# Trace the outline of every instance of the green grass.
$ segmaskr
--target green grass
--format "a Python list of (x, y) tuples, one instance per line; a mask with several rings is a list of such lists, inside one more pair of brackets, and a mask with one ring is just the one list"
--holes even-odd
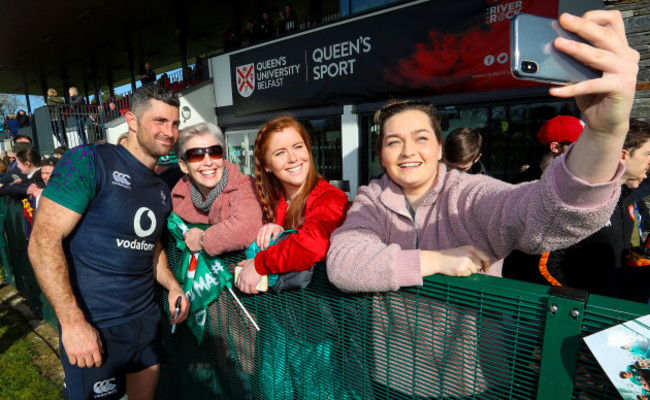
[(0, 304), (0, 400), (26, 400), (41, 399), (45, 400), (62, 398), (62, 386), (43, 376), (33, 362), (36, 353), (33, 344), (29, 342), (28, 338), (33, 335), (29, 327), (20, 314), (3, 304)]

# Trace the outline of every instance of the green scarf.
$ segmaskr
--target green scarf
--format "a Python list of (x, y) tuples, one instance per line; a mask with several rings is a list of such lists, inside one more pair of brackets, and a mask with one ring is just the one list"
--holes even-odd
[[(195, 227), (204, 230), (210, 225), (202, 224), (194, 225), (185, 223), (179, 216), (172, 212), (169, 217), (167, 222), (170, 233), (176, 239), (176, 247), (183, 252), (181, 259), (181, 264), (174, 272), (175, 277), (191, 302), (190, 313), (187, 319), (187, 324), (197, 339), (199, 346), (202, 342), (207, 313), (207, 308), (210, 303), (217, 299), (224, 287), (232, 288), (233, 277), (222, 259), (217, 256), (211, 256), (203, 251), (197, 254), (188, 250), (183, 238), (185, 233), (191, 228)], [(192, 264), (195, 264), (195, 270), (189, 269)], [(198, 255), (193, 263), (191, 258)]]

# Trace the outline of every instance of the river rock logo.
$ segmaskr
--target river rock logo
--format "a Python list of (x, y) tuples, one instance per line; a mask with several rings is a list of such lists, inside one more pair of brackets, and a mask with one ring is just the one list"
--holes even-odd
[(237, 89), (240, 95), (246, 98), (252, 95), (254, 91), (255, 87), (255, 72), (254, 65), (255, 64), (251, 63), (246, 65), (240, 66), (236, 68), (236, 75)]

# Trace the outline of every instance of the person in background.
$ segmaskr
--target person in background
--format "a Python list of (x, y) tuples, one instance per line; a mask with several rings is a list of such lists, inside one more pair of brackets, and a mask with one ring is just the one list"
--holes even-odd
[(26, 135), (17, 135), (13, 140), (14, 144), (19, 143), (27, 143), (32, 144), (33, 142), (31, 137)]
[(510, 256), (504, 261), (504, 276), (517, 279), (557, 286), (567, 286), (588, 291), (592, 293), (647, 303), (650, 298), (650, 288), (648, 284), (650, 277), (650, 270), (646, 267), (627, 266), (627, 259), (633, 246), (641, 245), (639, 224), (634, 196), (634, 191), (646, 177), (650, 164), (650, 123), (633, 119), (624, 143), (621, 158), (626, 168), (620, 179), (621, 192), (617, 205), (606, 224), (590, 236), (569, 247), (533, 256), (531, 260)]
[(10, 131), (11, 137), (14, 138), (18, 135), (18, 131), (20, 128), (20, 124), (17, 118), (15, 113), (10, 113), (8, 119), (7, 124)]
[(126, 145), (128, 139), (129, 133), (130, 132), (127, 132), (122, 134), (117, 138), (116, 143), (116, 145)]
[[(536, 135), (539, 145), (535, 152), (535, 160), (530, 166), (515, 177), (512, 182), (516, 184), (540, 179), (545, 168), (556, 158), (565, 153), (569, 146), (578, 139), (584, 128), (583, 122), (576, 117), (561, 115), (548, 120), (541, 126)], [(511, 254), (506, 257), (503, 264), (503, 277), (542, 284), (548, 284), (546, 279), (537, 268), (531, 268), (531, 266), (537, 267), (540, 259), (539, 255), (533, 254), (528, 254), (515, 249)], [(519, 265), (526, 266), (519, 269)]]
[(480, 159), (482, 155), (482, 135), (477, 131), (470, 128), (460, 128), (451, 132), (445, 140), (443, 146), (443, 160), (449, 166), (458, 170), (472, 174), (488, 174)]
[(106, 115), (106, 119), (107, 121), (111, 121), (120, 117), (121, 116), (120, 112), (117, 108), (117, 107), (115, 103), (116, 102), (110, 101), (106, 110), (105, 111)]
[(584, 123), (576, 117), (561, 115), (553, 118), (545, 122), (538, 131), (537, 138), (539, 145), (536, 151), (537, 157), (530, 166), (515, 177), (512, 182), (514, 184), (536, 180), (540, 178), (544, 170), (553, 160), (566, 152), (569, 146), (577, 140), (584, 128)]
[(156, 80), (156, 74), (151, 68), (150, 62), (146, 62), (144, 66), (144, 70), (141, 74), (140, 82), (141, 80), (142, 85), (145, 85), (149, 83), (157, 81)]
[[(8, 154), (6, 150), (2, 150), (0, 153), (0, 167), (1, 169), (0, 174), (3, 174), (7, 171), (8, 168), (11, 163), (9, 159)], [(1, 179), (1, 175), (0, 176)]]
[(63, 107), (64, 102), (63, 98), (59, 97), (58, 92), (53, 88), (48, 88), (45, 101), (48, 106), (49, 110), (53, 133), (59, 143), (64, 144), (67, 139), (64, 134), (65, 130), (63, 126), (64, 111), (62, 105)]
[(85, 107), (86, 103), (84, 98), (80, 95), (76, 86), (71, 86), (68, 91), (69, 95), (69, 103), (72, 114), (74, 117), (76, 122), (77, 132), (81, 140), (84, 145), (88, 142), (85, 130), (85, 115), (88, 113)]
[(13, 183), (18, 183), (26, 178), (18, 166), (18, 162), (16, 157), (17, 153), (27, 149), (31, 149), (33, 146), (29, 138), (20, 135), (13, 141), (15, 142), (8, 154), (9, 165), (5, 174), (0, 179), (0, 190), (5, 187)]
[(296, 14), (293, 11), (291, 4), (285, 4), (285, 14), (280, 13), (281, 17), (278, 22), (282, 28), (282, 33), (288, 34), (297, 30), (298, 28), (298, 23)]
[(67, 146), (60, 146), (56, 148), (53, 151), (54, 158), (60, 159), (68, 149)]
[(200, 81), (203, 80), (204, 76), (203, 71), (203, 61), (201, 57), (197, 56), (195, 59), (194, 70), (194, 80)]
[(44, 187), (40, 172), (41, 164), (41, 156), (32, 146), (16, 153), (17, 168), (22, 172), (22, 177), (7, 185), (0, 186), (0, 195), (9, 195), (22, 198), (26, 197), (28, 194), (28, 189), (32, 183), (40, 188)]
[[(620, 180), (624, 172), (621, 156), (636, 88), (639, 53), (628, 46), (621, 14), (614, 11), (591, 11), (580, 17), (561, 14), (560, 25), (597, 45), (579, 45), (567, 39), (558, 39), (553, 43), (559, 51), (606, 71), (601, 78), (550, 89), (550, 94), (562, 98), (574, 97), (587, 122), (585, 130), (570, 149), (547, 166), (540, 180), (526, 184), (512, 185), (486, 176), (464, 174), (439, 162), (442, 156), (440, 120), (431, 103), (415, 101), (396, 101), (388, 103), (377, 114), (379, 129), (378, 152), (386, 173), (382, 178), (360, 188), (344, 224), (332, 234), (327, 260), (327, 270), (330, 281), (341, 290), (349, 292), (393, 291), (405, 287), (423, 285), (425, 276), (439, 274), (463, 277), (479, 272), (499, 276), (502, 259), (514, 249), (538, 254), (575, 243), (602, 227), (611, 215), (620, 194)], [(474, 333), (478, 316), (466, 309), (459, 310), (432, 300), (420, 300), (417, 324), (407, 324), (393, 332), (386, 331), (386, 320), (392, 315), (411, 312), (410, 305), (406, 307), (395, 292), (384, 303), (380, 297), (373, 306), (376, 328), (373, 347), (378, 361), (395, 351), (408, 356), (388, 371), (378, 362), (373, 374), (377, 383), (384, 386), (381, 396), (389, 389), (425, 397), (467, 396), (488, 390), (491, 382), (480, 354), (471, 354), (466, 350), (477, 348), (479, 338)], [(433, 329), (441, 320), (457, 322), (445, 332), (453, 332), (438, 349), (439, 342), (415, 341), (417, 325)], [(424, 365), (432, 357), (416, 357), (417, 354), (437, 354), (442, 351), (460, 355)], [(497, 338), (484, 331), (480, 336), (488, 340)], [(427, 379), (422, 379), (417, 371), (426, 371)], [(453, 382), (443, 379), (453, 373)]]
[(41, 195), (44, 188), (48, 183), (56, 164), (59, 159), (53, 157), (42, 160), (41, 165), (40, 176), (44, 186), (41, 187), (34, 183), (29, 186), (27, 190), (27, 194), (34, 197), (35, 201), (34, 212), (38, 209), (39, 204)]
[(259, 30), (261, 39), (271, 39), (274, 35), (274, 29), (273, 20), (267, 11), (263, 11), (261, 16), (259, 24)]
[(30, 119), (29, 117), (24, 110), (20, 109), (17, 113), (17, 118), (19, 122), (21, 128), (30, 125)]
[(244, 37), (249, 40), (249, 44), (253, 44), (259, 41), (261, 39), (260, 38), (257, 27), (254, 25), (253, 21), (249, 19), (249, 20), (246, 21), (246, 24), (244, 32)]

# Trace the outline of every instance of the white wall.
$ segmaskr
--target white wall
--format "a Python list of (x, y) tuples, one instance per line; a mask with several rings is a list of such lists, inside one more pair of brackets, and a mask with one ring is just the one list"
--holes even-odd
[(349, 180), (350, 184), (350, 198), (352, 199), (356, 196), (359, 183), (359, 131), (357, 115), (353, 113), (353, 106), (347, 105), (344, 108), (344, 112), (341, 118), (341, 125), (343, 180)]
[[(181, 122), (180, 129), (200, 122), (206, 122), (217, 123), (215, 111), (215, 93), (213, 81), (208, 81), (184, 90), (180, 95), (180, 118)], [(189, 109), (190, 113), (189, 119), (185, 119), (183, 115), (184, 108)]]
[(111, 125), (115, 121), (115, 126), (107, 126), (106, 129), (106, 142), (113, 144), (117, 144), (118, 137), (123, 134), (128, 132), (128, 126), (124, 117), (119, 117), (121, 118), (111, 121)]
[(232, 106), (233, 104), (230, 76), (231, 72), (230, 67), (229, 55), (221, 55), (208, 60), (212, 76), (216, 103), (217, 107)]

